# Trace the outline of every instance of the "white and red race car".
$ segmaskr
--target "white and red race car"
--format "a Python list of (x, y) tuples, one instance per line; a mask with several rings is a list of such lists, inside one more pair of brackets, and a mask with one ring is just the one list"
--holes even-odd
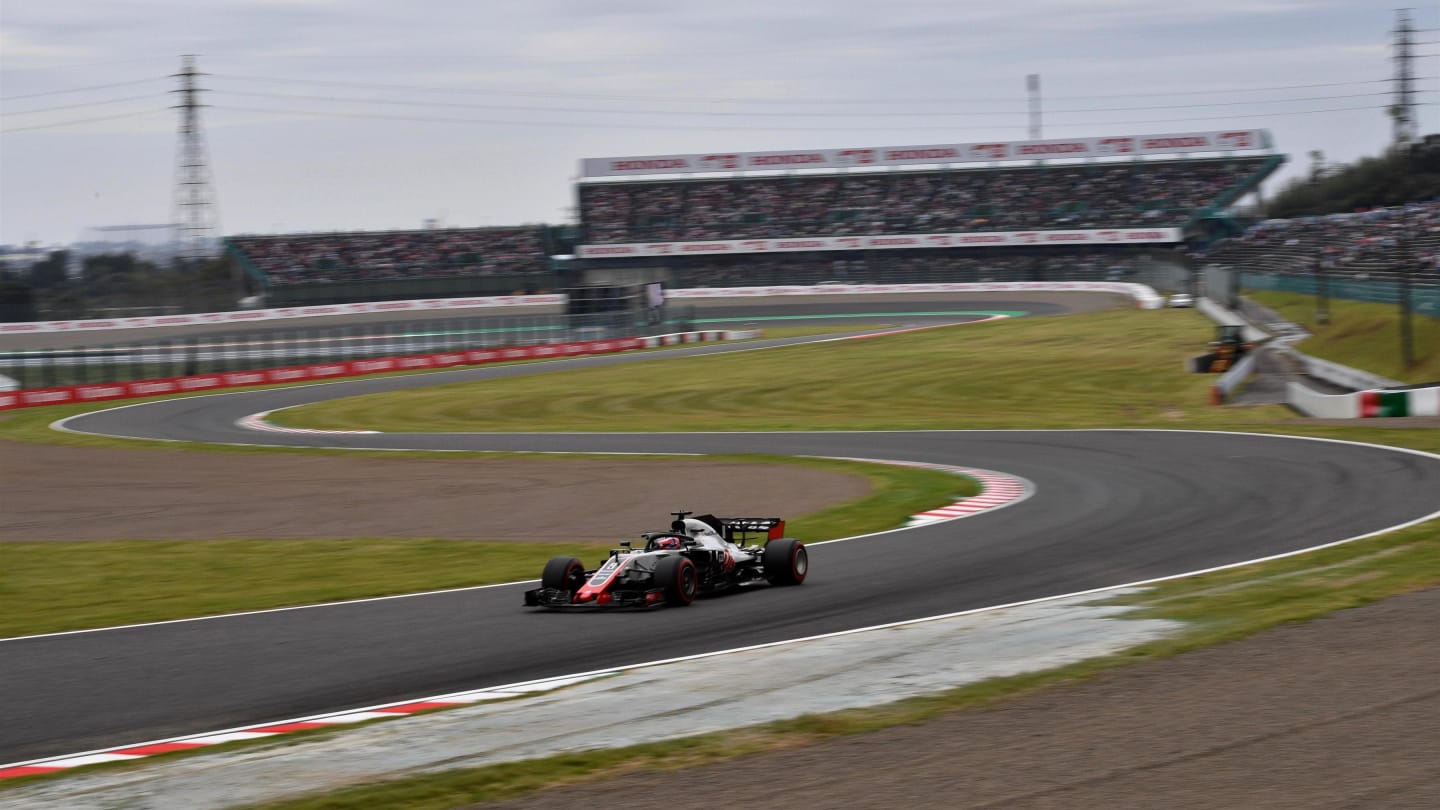
[(574, 557), (553, 557), (545, 566), (539, 588), (525, 592), (525, 605), (546, 608), (646, 608), (658, 605), (682, 606), (691, 604), (698, 595), (757, 585), (800, 585), (808, 575), (808, 552), (801, 541), (784, 537), (785, 521), (779, 518), (718, 518), (712, 515), (690, 516), (691, 512), (676, 512), (669, 531), (642, 533), (643, 547), (623, 540), (596, 569), (588, 569)]

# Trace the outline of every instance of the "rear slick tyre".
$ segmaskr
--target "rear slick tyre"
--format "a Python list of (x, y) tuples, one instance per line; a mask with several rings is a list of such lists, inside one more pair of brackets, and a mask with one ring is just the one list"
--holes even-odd
[(773, 585), (798, 585), (803, 583), (808, 573), (808, 553), (804, 545), (800, 541), (788, 538), (782, 538), (768, 542), (763, 551), (762, 564), (766, 579)]

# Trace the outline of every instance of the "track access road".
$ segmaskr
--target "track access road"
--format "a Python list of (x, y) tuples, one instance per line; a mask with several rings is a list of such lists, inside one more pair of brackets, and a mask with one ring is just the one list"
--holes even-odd
[[(1375, 447), (1257, 435), (1131, 431), (970, 431), (656, 434), (259, 434), (235, 426), (243, 416), (342, 396), (468, 380), (560, 372), (572, 367), (647, 361), (651, 355), (627, 355), (234, 393), (117, 408), (69, 420), (68, 429), (112, 435), (199, 441), (386, 449), (689, 453), (762, 453), (856, 457), (953, 464), (1004, 471), (1030, 480), (1036, 493), (1019, 505), (962, 520), (812, 547), (812, 578), (800, 589), (764, 589), (702, 601), (690, 608), (640, 613), (554, 614), (526, 611), (516, 585), (0, 642), (0, 763), (729, 648), (928, 616), (1193, 571), (1334, 542), (1420, 518), (1440, 509), (1440, 458)], [(749, 346), (697, 346), (674, 353), (706, 355)]]

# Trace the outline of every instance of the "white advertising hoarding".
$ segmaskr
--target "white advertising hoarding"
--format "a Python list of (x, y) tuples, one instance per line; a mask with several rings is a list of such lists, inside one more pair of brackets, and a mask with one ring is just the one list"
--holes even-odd
[(1065, 159), (1270, 149), (1270, 138), (1267, 130), (1238, 129), (1222, 131), (1005, 142), (779, 151), (588, 158), (581, 161), (581, 178), (606, 178), (674, 174), (821, 169), (967, 163), (1012, 160)]
[(576, 256), (587, 259), (779, 253), (789, 252), (1009, 246), (1145, 244), (1172, 244), (1182, 240), (1179, 228), (1127, 228), (1121, 229), (1068, 230), (923, 234), (908, 235), (902, 234), (818, 237), (583, 245), (577, 247)]

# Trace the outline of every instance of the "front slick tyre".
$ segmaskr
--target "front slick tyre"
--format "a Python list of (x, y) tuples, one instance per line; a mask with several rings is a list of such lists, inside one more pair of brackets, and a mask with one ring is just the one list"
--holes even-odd
[(661, 559), (655, 568), (655, 580), (662, 591), (666, 604), (674, 606), (686, 606), (694, 601), (698, 588), (698, 570), (692, 561), (687, 558), (679, 556), (668, 556)]
[(580, 560), (572, 557), (555, 557), (548, 561), (542, 573), (541, 582), (543, 588), (562, 590), (573, 595), (577, 591), (583, 586), (585, 577), (585, 569)]
[(808, 553), (804, 545), (796, 539), (782, 538), (768, 542), (763, 551), (762, 562), (765, 578), (773, 585), (799, 585), (804, 581), (808, 573)]

